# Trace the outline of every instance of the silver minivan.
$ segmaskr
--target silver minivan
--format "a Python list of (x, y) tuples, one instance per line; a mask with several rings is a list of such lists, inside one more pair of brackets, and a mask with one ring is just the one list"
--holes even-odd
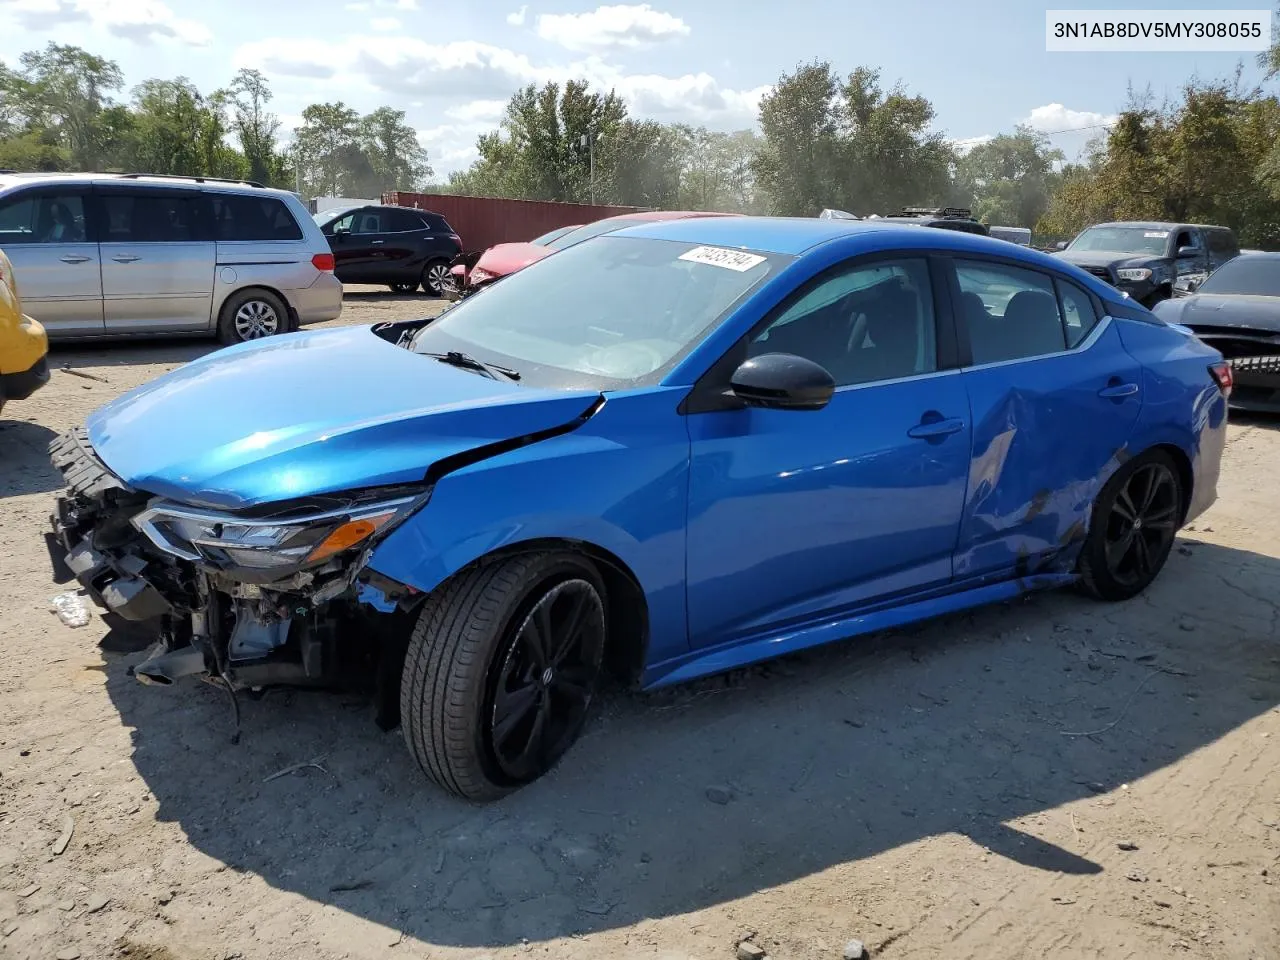
[(51, 338), (162, 334), (215, 334), (226, 344), (236, 343), (297, 329), (300, 325), (339, 317), (342, 307), (342, 286), (334, 274), (334, 258), (328, 243), (304, 205), (293, 194), (242, 181), (125, 174), (0, 173), (0, 246), (12, 262), (26, 311), (43, 324)]

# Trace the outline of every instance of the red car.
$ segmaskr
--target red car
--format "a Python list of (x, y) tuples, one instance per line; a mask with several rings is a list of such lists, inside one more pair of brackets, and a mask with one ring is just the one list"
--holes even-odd
[(559, 228), (528, 242), (498, 244), (485, 251), (468, 271), (463, 264), (456, 264), (450, 272), (457, 290), (451, 292), (451, 299), (458, 299), (553, 253), (591, 238), (645, 222), (702, 217), (733, 216), (738, 214), (690, 211), (647, 211), (605, 218), (586, 225)]

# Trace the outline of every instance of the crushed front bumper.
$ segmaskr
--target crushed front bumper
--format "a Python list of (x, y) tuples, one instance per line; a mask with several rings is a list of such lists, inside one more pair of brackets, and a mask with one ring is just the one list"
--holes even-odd
[(304, 577), (276, 584), (239, 582), (222, 572), (165, 551), (141, 533), (133, 521), (148, 510), (153, 497), (128, 485), (102, 462), (82, 428), (58, 437), (50, 446), (51, 460), (66, 480), (66, 488), (57, 498), (51, 521), (54, 541), (65, 553), (65, 565), (97, 605), (123, 619), (153, 623), (161, 648), (155, 657), (134, 669), (138, 678), (166, 684), (180, 675), (201, 674), (219, 678), (234, 689), (282, 685), (327, 686), (362, 672), (357, 668), (377, 652), (384, 622), (395, 609), (395, 585), (378, 586), (374, 573), (356, 583), (354, 567), (339, 571), (323, 582)]
[(1230, 360), (1234, 382), (1228, 404), (1237, 409), (1255, 412), (1280, 413), (1280, 354), (1270, 356), (1240, 357)]

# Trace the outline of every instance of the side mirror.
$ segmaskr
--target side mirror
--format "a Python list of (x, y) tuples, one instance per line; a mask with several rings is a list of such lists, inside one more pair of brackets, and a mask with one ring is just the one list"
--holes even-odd
[(337, 241), (343, 241), (350, 236), (350, 229), (338, 229), (334, 231), (333, 236)]
[(730, 386), (734, 395), (749, 405), (772, 409), (819, 410), (826, 406), (833, 395), (835, 384), (831, 374), (823, 367), (807, 359), (792, 354), (772, 353), (749, 359), (740, 365), (731, 377)]
[(1195, 247), (1189, 246), (1180, 246), (1177, 251), (1177, 258), (1186, 258), (1198, 256), (1198, 251)]
[(1064, 251), (1067, 247), (1067, 241), (1058, 241), (1054, 246), (1055, 250), (1060, 251)]

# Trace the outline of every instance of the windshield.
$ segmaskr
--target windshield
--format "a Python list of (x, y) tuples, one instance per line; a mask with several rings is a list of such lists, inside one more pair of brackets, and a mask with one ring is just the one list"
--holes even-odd
[(353, 206), (344, 206), (317, 212), (312, 215), (317, 224), (322, 226), (346, 212), (358, 208)]
[(526, 385), (546, 387), (604, 389), (653, 384), (703, 337), (742, 297), (791, 258), (680, 242), (624, 237), (601, 237), (537, 262), (456, 305), (416, 335), (411, 349), (420, 353), (462, 352), (517, 371)]
[(1098, 226), (1087, 229), (1072, 241), (1067, 249), (1075, 251), (1103, 251), (1158, 256), (1162, 256), (1166, 253), (1170, 231), (1158, 228)]
[(569, 225), (552, 230), (530, 241), (533, 245), (545, 246), (549, 245), (552, 241), (561, 237), (571, 231), (577, 229), (577, 225)]
[(608, 233), (645, 222), (637, 219), (605, 219), (579, 227), (544, 245), (554, 250), (563, 250), (589, 239)]
[(1280, 297), (1280, 257), (1266, 256), (1240, 256), (1232, 259), (1212, 273), (1197, 289), (1196, 293)]

